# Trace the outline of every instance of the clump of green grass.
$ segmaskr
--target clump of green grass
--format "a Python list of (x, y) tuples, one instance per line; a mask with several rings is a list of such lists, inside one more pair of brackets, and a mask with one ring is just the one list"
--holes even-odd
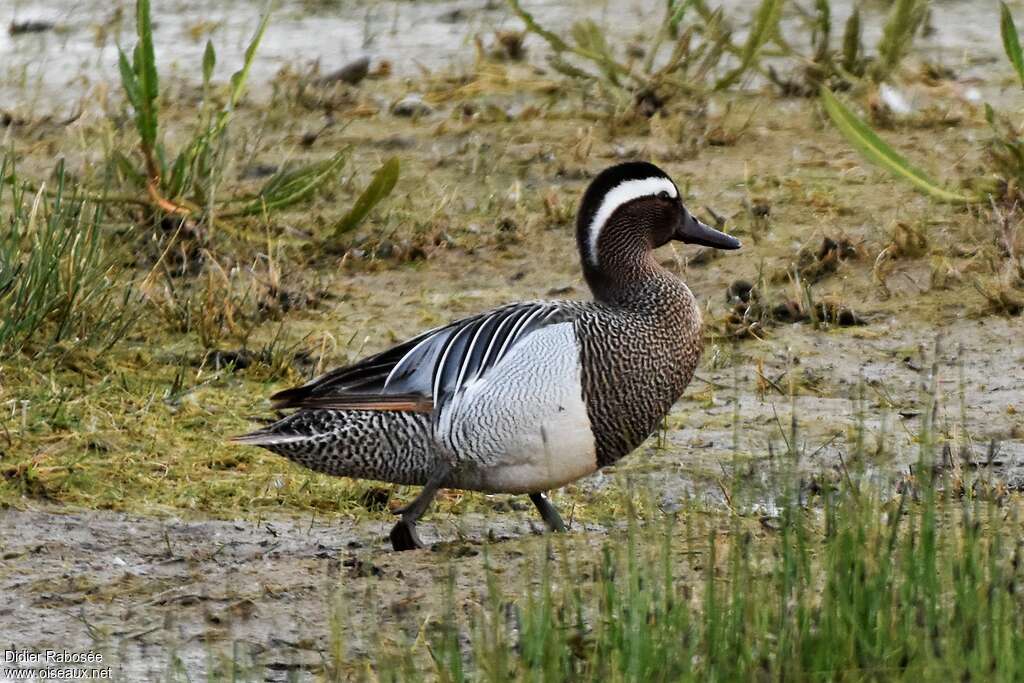
[(811, 49), (809, 54), (800, 56), (792, 46), (787, 45), (788, 55), (797, 57), (800, 64), (798, 77), (783, 78), (773, 68), (769, 68), (769, 78), (787, 95), (814, 96), (823, 84), (834, 90), (847, 89), (865, 80), (877, 83), (893, 79), (912, 48), (915, 35), (919, 33), (927, 17), (930, 0), (893, 0), (881, 36), (873, 54), (865, 48), (862, 37), (863, 22), (859, 4), (855, 4), (847, 20), (837, 43), (833, 44), (834, 25), (830, 0), (815, 0), (813, 12), (802, 12), (805, 23), (811, 31)]
[[(510, 8), (523, 22), (527, 31), (542, 38), (554, 52), (549, 62), (555, 70), (579, 82), (596, 86), (610, 101), (650, 117), (669, 100), (680, 95), (701, 96), (733, 87), (749, 71), (759, 69), (761, 56), (767, 44), (777, 37), (782, 5), (782, 0), (762, 0), (753, 12), (750, 30), (743, 45), (734, 45), (721, 8), (711, 11), (702, 0), (667, 0), (662, 20), (645, 44), (644, 54), (624, 59), (624, 49), (610, 43), (603, 29), (590, 19), (578, 21), (570, 28), (571, 41), (544, 27), (516, 0), (508, 0)], [(736, 63), (723, 74), (717, 72), (724, 55), (732, 56)], [(683, 23), (688, 14), (697, 18), (691, 23)]]
[[(673, 97), (684, 95), (698, 98), (733, 88), (748, 74), (761, 74), (776, 84), (787, 94), (814, 95), (823, 83), (840, 90), (866, 80), (877, 82), (890, 80), (902, 64), (927, 16), (930, 0), (894, 0), (874, 54), (869, 54), (863, 45), (861, 10), (856, 6), (844, 25), (840, 41), (834, 46), (832, 10), (830, 0), (816, 0), (813, 11), (800, 10), (810, 31), (811, 54), (801, 55), (783, 35), (780, 26), (784, 2), (780, 0), (762, 0), (753, 9), (743, 44), (733, 42), (733, 30), (721, 7), (712, 10), (705, 0), (668, 0), (663, 18), (653, 35), (643, 42), (643, 55), (622, 56), (630, 51), (611, 43), (603, 29), (589, 19), (574, 23), (567, 38), (541, 25), (517, 0), (508, 0), (512, 10), (523, 22), (527, 31), (542, 38), (555, 54), (549, 59), (554, 69), (581, 83), (596, 85), (606, 98), (619, 104), (631, 101), (633, 109), (649, 116)], [(802, 74), (799, 78), (782, 79), (774, 65), (763, 65), (765, 57), (796, 59)]]
[(63, 162), (57, 166), (52, 179), (52, 189), (44, 185), (33, 192), (19, 177), (9, 156), (0, 158), (0, 283), (0, 354), (7, 356), (24, 351), (35, 353), (53, 348), (63, 350), (86, 345), (109, 347), (125, 335), (133, 324), (137, 311), (133, 303), (132, 288), (125, 282), (103, 234), (100, 207), (84, 200), (67, 184)]
[[(278, 212), (310, 199), (338, 177), (350, 158), (349, 149), (343, 149), (323, 159), (296, 166), (283, 165), (254, 192), (232, 192), (222, 197), (221, 189), (229, 163), (230, 125), (246, 91), (249, 73), (269, 23), (270, 11), (265, 11), (245, 51), (243, 65), (231, 76), (226, 89), (216, 88), (212, 81), (218, 58), (212, 42), (207, 42), (201, 67), (202, 98), (195, 127), (187, 136), (188, 140), (176, 154), (164, 146), (160, 112), (167, 94), (161, 90), (153, 34), (149, 0), (137, 0), (135, 14), (137, 43), (130, 56), (122, 51), (118, 54), (121, 82), (138, 139), (136, 153), (125, 153), (116, 148), (109, 153), (107, 183), (103, 191), (82, 191), (82, 195), (105, 207), (126, 206), (148, 208), (147, 217), (177, 216), (181, 219), (211, 225), (215, 218), (236, 219)], [(364, 211), (364, 215), (389, 193), (383, 192)]]
[[(516, 598), (491, 579), (488, 597), (468, 621), (450, 614), (441, 620), (431, 648), (434, 675), (444, 680), (863, 680), (1014, 680), (1024, 675), (1024, 604), (1018, 586), (1023, 577), (1017, 501), (971, 494), (972, 489), (943, 469), (933, 431), (934, 389), (925, 398), (927, 408), (918, 437), (920, 452), (912, 477), (893, 488), (891, 479), (865, 476), (863, 468), (845, 472), (832, 484), (809, 492), (798, 472), (796, 421), (787, 439), (787, 462), (775, 480), (778, 515), (688, 511), (681, 521), (669, 514), (661, 522), (639, 527), (634, 518), (628, 532), (603, 544), (596, 558), (545, 549), (528, 575), (525, 596)], [(863, 424), (846, 446), (852, 462), (864, 462)], [(398, 680), (388, 669), (380, 677)]]
[[(1013, 680), (1024, 671), (1021, 601), (1014, 588), (1019, 578), (1019, 554), (997, 508), (969, 504), (953, 511), (932, 502), (911, 505), (903, 498), (888, 504), (875, 498), (840, 494), (826, 498), (823, 523), (812, 522), (807, 511), (787, 509), (776, 532), (766, 537), (737, 522), (725, 531), (710, 525), (669, 526), (660, 535), (642, 535), (604, 546), (600, 560), (566, 561), (561, 569), (545, 556), (538, 557), (540, 585), (518, 601), (511, 615), (500, 607), (512, 598), (496, 588), (476, 621), (473, 648), (460, 647), (464, 637), (442, 633), (436, 640), (435, 675), (446, 680), (766, 680)], [(698, 556), (701, 563), (679, 570), (680, 557)], [(940, 525), (941, 514), (954, 517)]]
[[(152, 30), (149, 0), (139, 0), (136, 4), (136, 25), (138, 42), (130, 58), (122, 51), (119, 58), (122, 86), (134, 113), (133, 118), (139, 137), (139, 151), (143, 162), (141, 170), (125, 155), (115, 152), (114, 160), (121, 175), (132, 186), (144, 191), (153, 207), (165, 213), (210, 218), (215, 208), (217, 191), (221, 182), (228, 128), (234, 113), (245, 91), (249, 73), (269, 21), (269, 10), (265, 12), (246, 49), (242, 67), (232, 75), (223, 106), (216, 107), (211, 82), (216, 63), (216, 52), (212, 43), (207, 41), (202, 64), (203, 103), (200, 108), (199, 123), (190, 140), (173, 159), (161, 141), (159, 119), (161, 93)], [(324, 161), (311, 163), (298, 169), (281, 170), (270, 178), (256, 194), (224, 197), (220, 216), (225, 218), (249, 215), (281, 209), (306, 199), (338, 174), (349, 156), (343, 150)]]
[[(222, 191), (230, 161), (230, 125), (246, 91), (249, 74), (269, 24), (270, 8), (266, 9), (245, 50), (243, 64), (230, 78), (226, 88), (214, 88), (213, 77), (218, 59), (212, 42), (207, 41), (201, 67), (202, 98), (196, 123), (185, 144), (175, 154), (164, 145), (159, 113), (165, 95), (160, 88), (149, 0), (136, 1), (136, 33), (138, 41), (130, 58), (123, 50), (119, 55), (121, 81), (138, 138), (137, 155), (111, 150), (109, 164), (125, 192), (107, 199), (112, 203), (143, 205), (153, 217), (175, 216), (185, 231), (200, 236), (204, 247), (211, 230), (195, 230), (197, 223), (210, 228), (218, 221), (270, 216), (309, 200), (339, 179), (352, 154), (347, 146), (325, 158), (298, 165), (283, 164), (254, 192)], [(351, 212), (325, 240), (357, 227), (373, 208), (390, 194), (398, 178), (398, 160), (390, 159), (376, 173), (383, 181), (366, 189)]]

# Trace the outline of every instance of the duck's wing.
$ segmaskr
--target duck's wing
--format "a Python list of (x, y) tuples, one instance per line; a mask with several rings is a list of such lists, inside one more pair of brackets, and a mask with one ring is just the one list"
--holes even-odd
[(302, 386), (279, 392), (271, 397), (275, 408), (310, 408), (384, 410), (431, 412), (440, 408), (463, 387), (483, 376), (507, 355), (512, 347), (537, 330), (549, 325), (575, 319), (579, 306), (571, 302), (532, 302), (512, 304), (436, 328), (382, 352), (345, 367), (334, 370)]

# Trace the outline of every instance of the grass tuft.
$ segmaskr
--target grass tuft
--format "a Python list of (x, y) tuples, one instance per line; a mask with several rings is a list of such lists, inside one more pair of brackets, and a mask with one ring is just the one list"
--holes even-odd
[(883, 33), (877, 47), (878, 59), (874, 67), (874, 74), (876, 82), (886, 80), (893, 74), (908, 52), (913, 43), (913, 37), (921, 27), (927, 15), (930, 0), (895, 0), (890, 10), (889, 16), (883, 28)]
[(6, 227), (0, 234), (0, 353), (6, 356), (24, 351), (35, 354), (53, 349), (67, 352), (74, 348), (88, 346), (108, 348), (125, 335), (134, 323), (136, 314), (131, 287), (123, 281), (114, 256), (107, 247), (102, 230), (99, 208), (81, 199), (67, 184), (63, 163), (58, 164), (53, 177), (53, 190), (43, 186), (33, 191), (19, 179), (9, 155), (0, 158), (0, 223)]

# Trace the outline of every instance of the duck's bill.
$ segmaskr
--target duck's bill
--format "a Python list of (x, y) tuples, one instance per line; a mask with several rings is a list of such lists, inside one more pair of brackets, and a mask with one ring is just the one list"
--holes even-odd
[(741, 242), (734, 237), (718, 230), (698, 220), (691, 215), (688, 212), (676, 232), (675, 239), (687, 243), (720, 249), (733, 250), (741, 247)]

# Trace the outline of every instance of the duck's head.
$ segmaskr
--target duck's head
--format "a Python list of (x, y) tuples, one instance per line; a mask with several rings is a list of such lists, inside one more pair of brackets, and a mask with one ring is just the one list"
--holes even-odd
[(653, 262), (651, 252), (673, 240), (721, 249), (738, 249), (741, 245), (738, 240), (703, 223), (690, 214), (683, 204), (677, 186), (666, 173), (653, 164), (645, 162), (627, 162), (607, 168), (594, 179), (583, 196), (577, 216), (577, 242), (587, 282), (597, 296), (606, 288), (641, 275)]

